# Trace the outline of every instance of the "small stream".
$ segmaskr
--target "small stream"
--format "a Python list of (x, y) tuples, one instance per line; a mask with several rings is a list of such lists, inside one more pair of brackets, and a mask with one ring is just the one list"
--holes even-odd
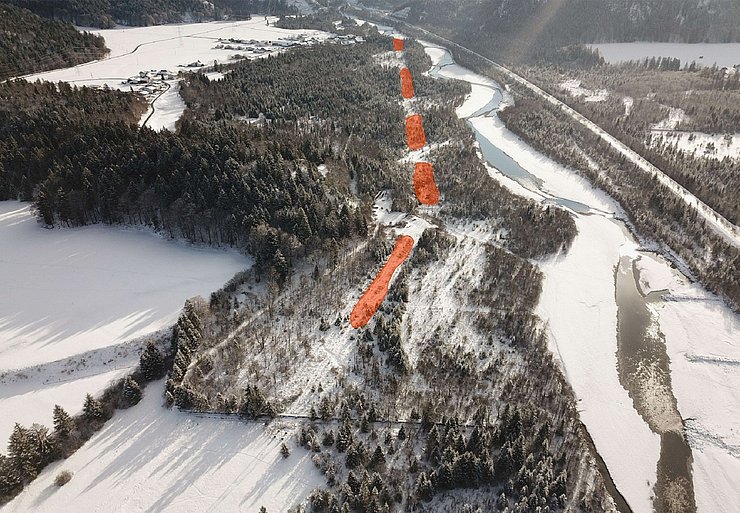
[[(633, 407), (653, 432), (660, 436), (660, 458), (657, 464), (657, 481), (653, 488), (654, 495), (653, 506), (656, 513), (678, 512), (695, 513), (696, 508), (691, 470), (692, 451), (683, 433), (683, 421), (671, 388), (670, 365), (664, 338), (647, 305), (651, 302), (662, 301), (661, 292), (654, 292), (646, 296), (641, 293), (638, 283), (639, 274), (635, 266), (641, 253), (634, 251), (629, 255), (623, 256), (615, 266), (614, 281), (614, 295), (617, 305), (616, 351), (619, 382), (632, 399)], [(435, 78), (451, 78), (444, 75), (446, 67), (454, 67), (465, 72), (463, 77), (455, 77), (492, 90), (492, 99), (466, 119), (474, 133), (484, 159), (499, 172), (542, 198), (542, 203), (555, 203), (571, 211), (576, 217), (595, 215), (605, 217), (622, 228), (626, 240), (637, 245), (625, 224), (612, 213), (576, 200), (556, 195), (549, 191), (546, 182), (526, 169), (477, 129), (471, 119), (496, 116), (505, 94), (498, 85), (491, 86), (482, 76), (480, 82), (467, 80), (474, 73), (457, 65), (448, 51), (440, 47), (434, 47), (445, 53), (428, 73)]]

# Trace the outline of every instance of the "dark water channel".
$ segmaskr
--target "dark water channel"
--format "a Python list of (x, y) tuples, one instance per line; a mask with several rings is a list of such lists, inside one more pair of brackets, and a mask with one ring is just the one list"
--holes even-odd
[(662, 291), (656, 291), (644, 296), (639, 288), (639, 275), (636, 269), (636, 260), (628, 256), (623, 256), (615, 273), (615, 287), (618, 310), (618, 338), (617, 357), (620, 382), (630, 395), (634, 407), (652, 430), (661, 437), (661, 449), (657, 469), (656, 497), (654, 501), (655, 510), (660, 513), (688, 513), (696, 511), (693, 483), (691, 474), (692, 452), (683, 433), (683, 423), (671, 387), (670, 364), (663, 335), (656, 327), (647, 304), (661, 300)]

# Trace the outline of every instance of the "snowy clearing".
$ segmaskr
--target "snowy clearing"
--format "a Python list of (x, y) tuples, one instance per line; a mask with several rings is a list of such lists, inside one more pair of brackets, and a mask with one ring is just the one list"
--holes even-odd
[(28, 204), (14, 201), (0, 202), (0, 280), (11, 293), (0, 295), (0, 370), (17, 369), (60, 359), (94, 349), (109, 346), (156, 331), (174, 322), (185, 300), (196, 295), (208, 296), (236, 273), (250, 265), (250, 260), (233, 250), (206, 249), (168, 240), (148, 230), (97, 225), (85, 227), (47, 230), (39, 225)]
[(678, 128), (687, 118), (684, 109), (669, 107), (669, 114), (667, 118), (657, 123), (653, 124), (651, 128), (655, 130), (674, 130)]
[(606, 89), (594, 90), (586, 89), (581, 86), (581, 81), (575, 79), (571, 79), (561, 83), (560, 88), (568, 92), (573, 97), (584, 97), (584, 101), (589, 102), (600, 102), (604, 101), (608, 98), (609, 93)]
[(167, 129), (174, 132), (176, 124), (186, 107), (185, 103), (179, 93), (179, 82), (175, 82), (150, 106), (153, 110), (151, 117), (145, 120), (145, 125), (155, 130)]
[(597, 49), (607, 62), (612, 64), (654, 57), (662, 57), (679, 58), (683, 66), (692, 62), (704, 66), (711, 66), (716, 63), (718, 67), (731, 67), (740, 63), (740, 43), (727, 43), (723, 44), (705, 43), (691, 44), (685, 43), (633, 42), (631, 43), (615, 43), (595, 44), (587, 45), (591, 48)]
[[(141, 404), (118, 413), (77, 452), (66, 460), (52, 464), (15, 499), (2, 509), (7, 512), (64, 513), (74, 504), (75, 511), (190, 513), (212, 511), (257, 512), (262, 505), (271, 513), (283, 512), (296, 505), (315, 488), (324, 484), (324, 478), (311, 462), (312, 453), (296, 447), (292, 439), (294, 424), (274, 422), (266, 429), (261, 423), (246, 424), (236, 420), (201, 418), (164, 409), (161, 395), (162, 381), (149, 384)], [(72, 480), (61, 489), (54, 485), (54, 478), (63, 468), (74, 473)], [(284, 440), (292, 454), (284, 459), (280, 453), (280, 445)]]
[(709, 134), (701, 132), (695, 132), (655, 130), (651, 132), (650, 144), (656, 146), (661, 144), (675, 147), (680, 150), (698, 157), (713, 158), (721, 160), (727, 157), (734, 159), (740, 159), (740, 134)]

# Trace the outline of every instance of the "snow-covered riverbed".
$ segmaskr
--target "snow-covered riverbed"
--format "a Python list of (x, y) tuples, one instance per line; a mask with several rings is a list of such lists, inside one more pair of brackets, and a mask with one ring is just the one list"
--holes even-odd
[[(493, 168), (492, 176), (517, 193), (566, 205), (575, 201), (574, 215), (579, 232), (569, 252), (539, 263), (546, 277), (538, 311), (549, 332), (551, 345), (578, 397), (580, 413), (617, 486), (634, 511), (651, 511), (657, 464), (660, 456), (660, 437), (652, 432), (633, 406), (633, 402), (620, 382), (617, 370), (617, 304), (615, 294), (614, 270), (622, 255), (638, 258), (637, 245), (622, 223), (609, 213), (622, 211), (618, 205), (575, 173), (538, 154), (505, 128), (495, 113), (495, 100), (501, 89), (487, 79), (451, 63), (449, 52), (429, 45), (426, 50), (434, 62), (433, 75), (464, 80), (473, 84), (473, 91), (465, 104), (458, 109), (458, 115), (468, 119), (478, 138), (482, 154)], [(701, 353), (705, 350), (715, 354), (695, 330), (705, 322), (722, 330), (723, 348), (735, 356), (740, 349), (737, 337), (737, 317), (721, 304), (713, 303), (714, 311), (696, 310), (696, 304), (676, 302), (655, 307), (663, 310), (660, 323), (672, 362), (671, 373), (680, 410), (697, 411), (690, 405), (704, 404), (693, 436), (688, 425), (694, 460), (693, 470), (698, 511), (708, 513), (733, 511), (731, 504), (738, 504), (740, 454), (733, 436), (715, 438), (723, 433), (737, 435), (740, 418), (740, 404), (731, 393), (721, 394), (716, 403), (707, 403), (712, 391), (690, 386), (696, 371), (677, 361), (682, 347), (691, 346)], [(716, 365), (704, 368), (705, 384), (721, 382), (728, 368)], [(665, 260), (653, 264), (653, 275), (664, 276), (672, 271)], [(486, 111), (484, 105), (494, 106)]]

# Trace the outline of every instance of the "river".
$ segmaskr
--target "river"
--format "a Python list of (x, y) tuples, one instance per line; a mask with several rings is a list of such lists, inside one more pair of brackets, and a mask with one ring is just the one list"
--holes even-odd
[[(740, 384), (731, 367), (740, 364), (739, 318), (699, 286), (690, 283), (663, 258), (643, 250), (621, 220), (625, 217), (619, 205), (576, 173), (540, 155), (504, 127), (496, 113), (514, 100), (505, 89), (493, 81), (456, 64), (447, 49), (424, 43), (432, 62), (431, 77), (463, 80), (471, 84), (471, 93), (457, 113), (474, 131), (479, 149), (492, 177), (516, 193), (568, 209), (574, 217), (579, 233), (568, 252), (537, 262), (545, 276), (538, 312), (549, 334), (550, 344), (577, 396), (579, 412), (618, 489), (635, 512), (670, 511), (730, 512), (740, 501), (740, 428), (740, 405), (733, 385)], [(697, 338), (696, 324), (705, 324), (709, 341)], [(665, 283), (664, 290), (655, 290), (655, 283)], [(702, 382), (697, 382), (695, 374), (702, 375)]]

